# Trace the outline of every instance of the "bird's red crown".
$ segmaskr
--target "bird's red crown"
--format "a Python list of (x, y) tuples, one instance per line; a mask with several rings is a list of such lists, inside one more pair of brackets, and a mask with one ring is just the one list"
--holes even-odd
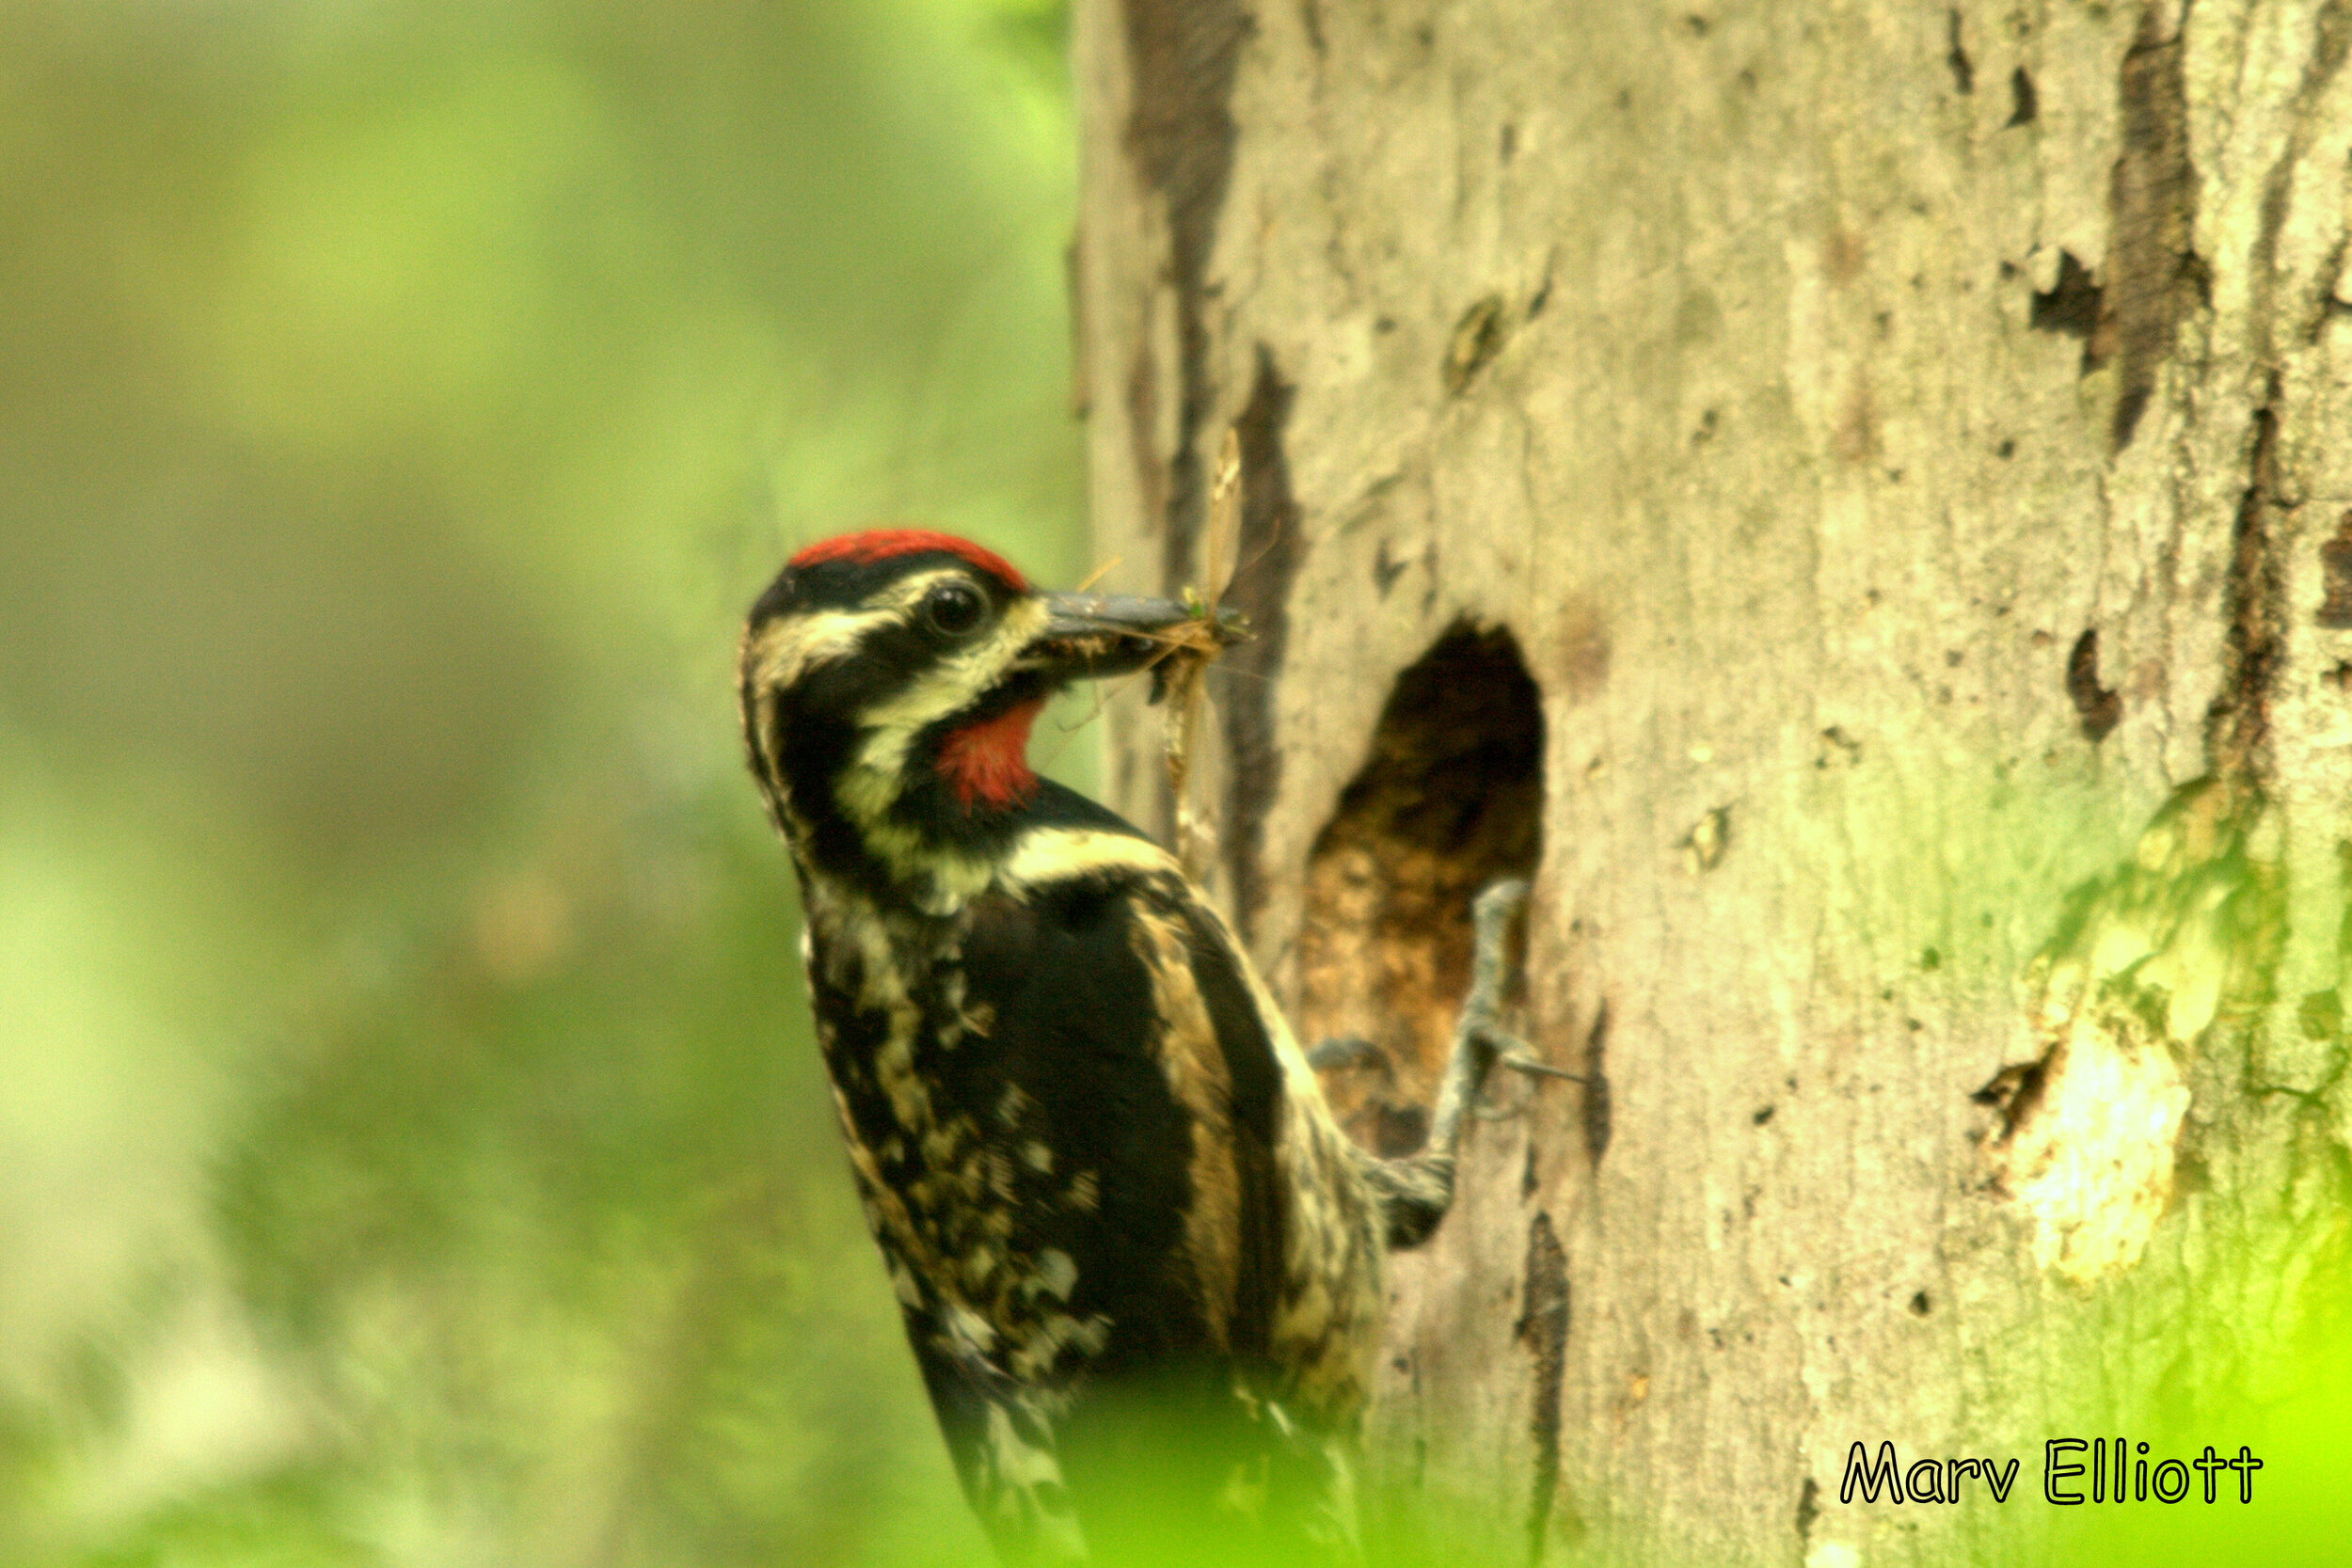
[(908, 529), (883, 529), (841, 535), (809, 545), (791, 557), (788, 565), (799, 568), (837, 561), (869, 563), (901, 555), (938, 551), (955, 556), (989, 575), (1015, 593), (1027, 590), (1026, 578), (1005, 559), (971, 541), (935, 531)]

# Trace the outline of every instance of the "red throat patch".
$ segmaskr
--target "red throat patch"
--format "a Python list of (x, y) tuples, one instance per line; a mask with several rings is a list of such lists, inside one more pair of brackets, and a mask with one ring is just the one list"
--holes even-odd
[(904, 554), (934, 551), (951, 554), (991, 576), (1016, 593), (1026, 590), (1026, 579), (1005, 559), (968, 540), (942, 532), (921, 530), (872, 530), (826, 539), (805, 546), (790, 558), (788, 565), (799, 568), (833, 561), (871, 562)]
[(1025, 759), (1032, 724), (1044, 704), (1037, 697), (948, 734), (937, 752), (937, 768), (959, 801), (968, 808), (978, 804), (1000, 810), (1022, 802), (1035, 788), (1039, 780)]

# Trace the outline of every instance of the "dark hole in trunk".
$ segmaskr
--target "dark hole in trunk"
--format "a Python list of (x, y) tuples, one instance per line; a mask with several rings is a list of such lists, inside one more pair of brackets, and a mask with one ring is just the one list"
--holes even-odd
[(1539, 693), (1510, 631), (1459, 625), (1398, 677), (1360, 769), (1311, 851), (1299, 956), (1298, 1032), (1303, 1042), (1353, 1035), (1378, 1048), (1326, 1074), (1325, 1085), (1344, 1126), (1364, 1146), (1385, 1156), (1419, 1148), (1470, 977), (1472, 944), (1470, 901), (1494, 878), (1533, 873), (1541, 832), (1543, 728)]

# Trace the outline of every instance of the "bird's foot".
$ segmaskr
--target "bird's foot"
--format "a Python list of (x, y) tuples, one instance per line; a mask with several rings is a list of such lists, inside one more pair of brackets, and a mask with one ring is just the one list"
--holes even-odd
[(1530, 883), (1518, 877), (1488, 881), (1472, 902), (1473, 940), (1471, 983), (1457, 1020), (1454, 1041), (1434, 1110), (1428, 1148), (1450, 1158), (1458, 1142), (1462, 1117), (1476, 1104), (1493, 1066), (1501, 1065), (1531, 1076), (1571, 1076), (1540, 1061), (1526, 1042), (1502, 1029), (1498, 1020), (1510, 972), (1509, 931), (1512, 921), (1525, 906)]

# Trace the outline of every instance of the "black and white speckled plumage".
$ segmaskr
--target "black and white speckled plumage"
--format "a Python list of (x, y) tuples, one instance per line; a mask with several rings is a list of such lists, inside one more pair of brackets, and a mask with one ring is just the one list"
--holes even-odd
[[(870, 534), (830, 543), (797, 557), (756, 606), (743, 641), (740, 693), (751, 764), (802, 877), (810, 1000), (855, 1175), (924, 1378), (967, 1494), (1001, 1553), (1016, 1562), (1079, 1560), (1197, 1532), (1200, 1544), (1260, 1542), (1306, 1562), (1354, 1556), (1349, 1455), (1377, 1338), (1383, 1246), (1427, 1232), (1450, 1196), (1451, 1141), (1465, 1086), (1455, 1085), (1445, 1144), (1419, 1163), (1382, 1167), (1337, 1131), (1305, 1059), (1232, 934), (1170, 855), (1098, 804), (1025, 773), (955, 777), (953, 744), (1064, 681), (1145, 663), (1152, 615), (1172, 626), (1184, 608), (1041, 595), (987, 553), (929, 534)], [(979, 624), (948, 634), (926, 616), (957, 581), (986, 596)], [(1090, 626), (1087, 604), (1113, 606)]]

